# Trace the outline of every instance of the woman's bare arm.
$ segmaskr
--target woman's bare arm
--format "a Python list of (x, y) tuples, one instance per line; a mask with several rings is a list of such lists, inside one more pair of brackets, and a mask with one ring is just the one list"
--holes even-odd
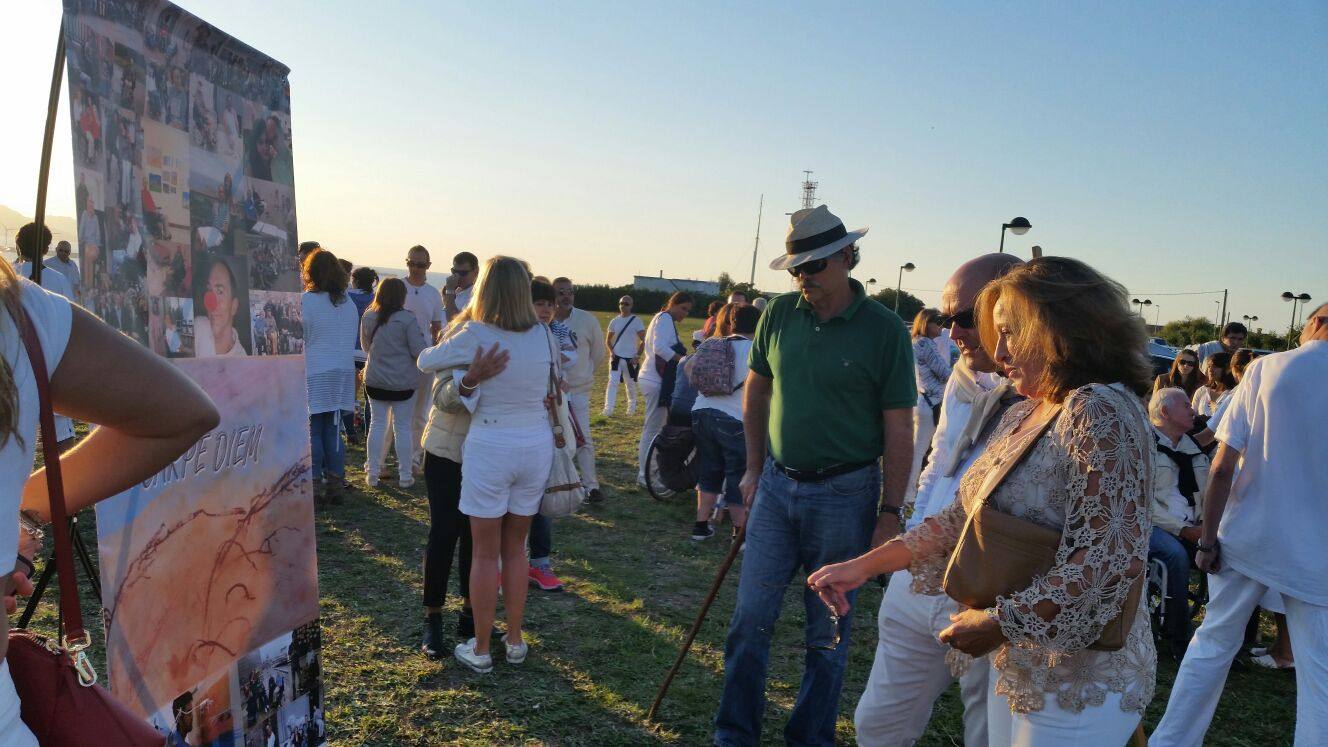
[[(55, 409), (68, 416), (100, 426), (61, 458), (67, 510), (72, 514), (103, 499), (118, 494), (163, 468), (219, 423), (219, 414), (207, 394), (175, 366), (108, 326), (78, 306), (73, 306), (70, 338), (60, 364), (51, 375), (51, 397)], [(50, 521), (49, 501), (44, 469), (31, 476), (25, 486), (21, 506)]]

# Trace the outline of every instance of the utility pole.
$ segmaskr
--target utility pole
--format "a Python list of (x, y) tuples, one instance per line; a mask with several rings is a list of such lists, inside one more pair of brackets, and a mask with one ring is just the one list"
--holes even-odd
[(1228, 289), (1224, 289), (1223, 293), (1222, 308), (1219, 323), (1219, 337), (1220, 335), (1220, 329), (1225, 326), (1227, 313)]
[(751, 271), (749, 279), (749, 283), (754, 289), (754, 275), (759, 248), (759, 243), (761, 223), (763, 212), (763, 193), (760, 198), (758, 209), (758, 219), (756, 227), (755, 241), (752, 260)]

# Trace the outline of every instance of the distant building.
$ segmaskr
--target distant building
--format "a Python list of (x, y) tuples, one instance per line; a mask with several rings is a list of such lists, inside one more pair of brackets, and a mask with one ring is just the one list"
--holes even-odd
[(639, 290), (661, 291), (671, 293), (678, 291), (684, 291), (701, 295), (716, 296), (720, 294), (719, 282), (687, 279), (664, 278), (661, 272), (659, 277), (635, 275), (633, 280), (632, 287)]

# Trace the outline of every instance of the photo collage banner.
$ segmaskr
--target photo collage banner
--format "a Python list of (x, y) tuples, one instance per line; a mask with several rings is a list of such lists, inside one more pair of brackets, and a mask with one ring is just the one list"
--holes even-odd
[(114, 327), (173, 362), (210, 394), (222, 415), (220, 424), (173, 463), (135, 488), (96, 506), (109, 681), (115, 694), (179, 744), (315, 746), (326, 742), (321, 681), (317, 572), (297, 247), (288, 68), (167, 1), (159, 0), (64, 0), (64, 25), (76, 184), (78, 250), (84, 305)]

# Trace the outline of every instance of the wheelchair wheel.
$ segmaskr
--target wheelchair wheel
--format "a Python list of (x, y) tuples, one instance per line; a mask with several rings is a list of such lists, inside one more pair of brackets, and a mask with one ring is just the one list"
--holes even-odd
[[(660, 472), (658, 453), (660, 439), (657, 435), (647, 452), (646, 467), (646, 487), (652, 498), (661, 502), (672, 502), (680, 496), (686, 498), (687, 491), (676, 491), (668, 488)], [(696, 458), (696, 453), (694, 449), (687, 459), (688, 464), (693, 463)]]

